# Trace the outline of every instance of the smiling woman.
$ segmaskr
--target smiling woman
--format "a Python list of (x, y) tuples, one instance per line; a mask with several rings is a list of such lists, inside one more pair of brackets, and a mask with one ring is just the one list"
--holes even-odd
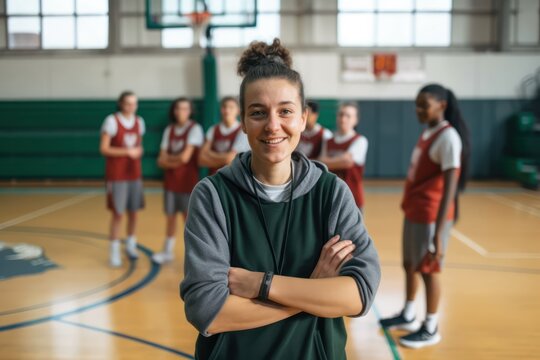
[(381, 277), (377, 253), (363, 223), (362, 217), (346, 184), (321, 165), (294, 151), (306, 124), (307, 113), (302, 82), (299, 73), (291, 69), (292, 60), (287, 49), (276, 38), (271, 45), (260, 42), (252, 43), (239, 61), (238, 73), (244, 77), (240, 90), (241, 129), (247, 134), (251, 151), (237, 155), (232, 164), (200, 182), (192, 193), (185, 232), (185, 277), (181, 285), (187, 318), (200, 332), (196, 347), (196, 359), (345, 359), (346, 333), (342, 316), (359, 316), (368, 313)]

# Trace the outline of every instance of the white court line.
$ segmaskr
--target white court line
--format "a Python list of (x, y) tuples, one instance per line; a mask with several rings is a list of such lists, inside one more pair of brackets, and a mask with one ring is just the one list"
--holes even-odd
[(89, 194), (84, 194), (73, 197), (56, 203), (41, 209), (28, 213), (24, 215), (0, 224), (0, 230), (22, 223), (53, 212), (81, 202), (93, 197), (97, 196), (97, 193), (91, 193)]
[(540, 259), (540, 253), (491, 253), (467, 236), (454, 228), (451, 231), (452, 236), (473, 250), (480, 255), (486, 258), (503, 259)]
[(452, 236), (453, 236), (460, 241), (473, 250), (479, 254), (484, 257), (487, 257), (488, 253), (488, 251), (468, 237), (459, 231), (454, 228), (451, 231)]
[(540, 217), (540, 210), (536, 209), (533, 207), (526, 205), (523, 204), (517, 201), (511, 200), (499, 195), (493, 193), (489, 193), (485, 195), (491, 199), (502, 204), (513, 208), (517, 210), (522, 211), (534, 216)]

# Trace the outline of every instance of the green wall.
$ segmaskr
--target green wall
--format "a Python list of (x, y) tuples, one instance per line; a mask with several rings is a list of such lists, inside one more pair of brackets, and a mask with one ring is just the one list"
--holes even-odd
[[(42, 179), (46, 178), (97, 179), (104, 177), (104, 160), (98, 152), (100, 128), (105, 117), (115, 110), (115, 100), (56, 101), (0, 101), (0, 179)], [(416, 117), (413, 101), (369, 101), (359, 100), (361, 119), (358, 130), (369, 139), (369, 148), (366, 167), (366, 177), (391, 178), (403, 177), (406, 173), (411, 152), (421, 130)], [(477, 178), (492, 178), (501, 176), (500, 163), (505, 141), (505, 124), (508, 118), (520, 109), (520, 102), (516, 100), (467, 100), (459, 102), (465, 118), (471, 129), (473, 152), (471, 164), (472, 175)], [(155, 162), (163, 129), (168, 123), (167, 116), (170, 99), (157, 100), (140, 100), (138, 113), (145, 119), (147, 130), (144, 140), (145, 154), (143, 160), (143, 170), (145, 178), (161, 178), (161, 172)], [(317, 99), (320, 105), (320, 123), (333, 129), (338, 101), (334, 99)], [(196, 100), (194, 119), (203, 118), (202, 101)]]

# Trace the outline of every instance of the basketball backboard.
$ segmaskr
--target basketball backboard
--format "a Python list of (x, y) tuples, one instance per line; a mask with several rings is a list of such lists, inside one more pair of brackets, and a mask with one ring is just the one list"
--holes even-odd
[(242, 27), (252, 27), (256, 26), (257, 12), (257, 0), (146, 0), (146, 18), (147, 28), (152, 29), (191, 27), (193, 23), (193, 14), (206, 12), (210, 13), (209, 27), (214, 28), (233, 27), (237, 28)]

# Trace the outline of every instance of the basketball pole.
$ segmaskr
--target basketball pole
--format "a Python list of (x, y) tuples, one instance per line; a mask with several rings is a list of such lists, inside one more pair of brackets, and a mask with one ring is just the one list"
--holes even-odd
[(202, 61), (204, 90), (203, 105), (203, 116), (201, 125), (202, 125), (205, 131), (219, 119), (218, 92), (217, 67), (216, 60), (210, 47), (208, 47)]
[[(203, 107), (201, 124), (205, 132), (209, 128), (213, 125), (218, 122), (219, 116), (219, 98), (218, 89), (217, 66), (216, 59), (212, 50), (211, 31), (211, 25), (209, 25), (205, 32), (206, 40), (207, 39), (205, 53), (202, 60), (203, 78)], [(205, 177), (208, 173), (208, 169), (204, 168), (200, 168), (199, 174), (201, 178)]]

